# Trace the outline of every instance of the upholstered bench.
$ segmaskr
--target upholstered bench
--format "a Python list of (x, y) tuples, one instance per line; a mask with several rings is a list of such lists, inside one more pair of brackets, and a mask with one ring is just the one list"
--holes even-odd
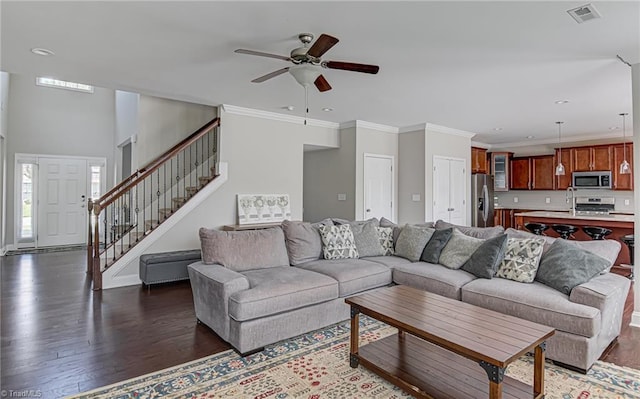
[(201, 249), (196, 250), (191, 250), (149, 254), (141, 255), (139, 263), (139, 277), (145, 285), (185, 280), (189, 279), (187, 267), (190, 264), (201, 260)]

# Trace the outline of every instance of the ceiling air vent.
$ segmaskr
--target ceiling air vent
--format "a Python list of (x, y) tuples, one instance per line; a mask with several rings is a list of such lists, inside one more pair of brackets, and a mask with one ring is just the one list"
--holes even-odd
[(567, 11), (576, 22), (580, 24), (587, 21), (599, 18), (601, 18), (601, 14), (598, 12), (592, 4), (587, 4)]

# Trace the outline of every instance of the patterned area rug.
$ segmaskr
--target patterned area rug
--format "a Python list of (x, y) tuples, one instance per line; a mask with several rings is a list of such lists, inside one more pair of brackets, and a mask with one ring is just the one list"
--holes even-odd
[[(350, 323), (344, 322), (333, 326), (273, 345), (259, 353), (243, 358), (233, 351), (227, 351), (188, 363), (74, 396), (73, 398), (237, 398), (267, 399), (298, 398), (310, 399), (333, 398), (337, 399), (354, 398), (412, 398), (408, 394), (363, 368), (351, 369), (348, 360)], [(605, 399), (640, 398), (640, 370), (625, 368), (598, 361), (586, 376), (547, 363), (545, 379), (547, 399)], [(361, 345), (393, 334), (398, 330), (361, 315)], [(509, 366), (506, 374), (531, 385), (533, 370), (533, 357), (525, 356)]]

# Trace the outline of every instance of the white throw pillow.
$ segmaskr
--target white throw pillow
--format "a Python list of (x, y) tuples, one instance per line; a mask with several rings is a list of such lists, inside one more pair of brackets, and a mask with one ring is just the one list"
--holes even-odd
[(499, 277), (525, 283), (532, 283), (535, 278), (543, 252), (545, 241), (543, 238), (509, 238), (507, 244), (507, 248), (503, 259), (498, 268), (496, 276)]
[(323, 253), (324, 259), (343, 259), (358, 258), (359, 256), (355, 243), (353, 234), (350, 225), (346, 224), (345, 225), (331, 226), (320, 226), (319, 229), (323, 245)]

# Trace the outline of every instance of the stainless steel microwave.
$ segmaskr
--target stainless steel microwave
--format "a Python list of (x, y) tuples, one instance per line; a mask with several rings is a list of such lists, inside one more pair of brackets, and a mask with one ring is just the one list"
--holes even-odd
[(580, 189), (612, 189), (612, 175), (611, 171), (589, 171), (587, 172), (572, 172), (572, 187)]

